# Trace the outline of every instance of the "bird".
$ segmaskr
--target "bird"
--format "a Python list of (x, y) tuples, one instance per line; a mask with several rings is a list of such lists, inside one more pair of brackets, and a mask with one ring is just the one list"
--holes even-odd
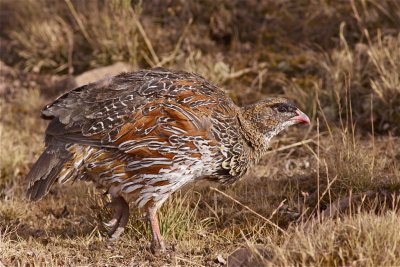
[(70, 90), (42, 109), (42, 118), (49, 120), (45, 135), (45, 148), (27, 175), (28, 184), (27, 195), (30, 200), (36, 201), (42, 198), (56, 181), (63, 183), (79, 180), (90, 181), (110, 195), (111, 201), (108, 205), (113, 211), (111, 220), (106, 223), (110, 240), (118, 239), (128, 224), (130, 205), (143, 210), (150, 225), (152, 236), (150, 248), (154, 252), (166, 252), (166, 247), (160, 232), (157, 211), (172, 193), (187, 184), (203, 179), (224, 184), (233, 184), (246, 174), (267, 152), (271, 139), (287, 127), (299, 123), (310, 124), (309, 118), (288, 99), (281, 97), (266, 98), (255, 103), (241, 107), (237, 106), (223, 90), (198, 74), (162, 68), (155, 68), (133, 72), (126, 72), (110, 77)]

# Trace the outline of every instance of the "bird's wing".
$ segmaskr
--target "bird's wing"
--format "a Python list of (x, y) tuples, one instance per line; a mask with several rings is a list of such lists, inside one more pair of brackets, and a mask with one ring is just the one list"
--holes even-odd
[[(197, 75), (185, 72), (179, 72), (162, 69), (129, 73), (124, 73), (117, 76), (77, 88), (63, 95), (54, 102), (43, 109), (42, 113), (44, 118), (53, 119), (45, 134), (67, 142), (93, 146), (117, 148), (123, 151), (137, 155), (141, 153), (149, 153), (149, 147), (164, 147), (165, 143), (184, 142), (178, 139), (182, 136), (206, 136), (210, 134), (210, 124), (214, 113), (224, 114), (229, 117), (235, 114), (235, 106), (229, 98), (218, 88)], [(156, 150), (152, 149), (153, 157)]]

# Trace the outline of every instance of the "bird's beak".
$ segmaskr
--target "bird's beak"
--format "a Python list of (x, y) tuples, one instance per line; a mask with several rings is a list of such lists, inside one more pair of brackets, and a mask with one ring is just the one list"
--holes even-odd
[(291, 118), (291, 120), (295, 121), (297, 123), (302, 123), (310, 125), (308, 124), (310, 124), (310, 120), (308, 116), (298, 109), (295, 111), (297, 115)]

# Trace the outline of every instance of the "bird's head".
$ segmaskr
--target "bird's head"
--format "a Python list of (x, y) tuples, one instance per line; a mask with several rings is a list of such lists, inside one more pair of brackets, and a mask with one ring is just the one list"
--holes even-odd
[(258, 132), (262, 133), (267, 140), (269, 140), (283, 130), (292, 125), (300, 123), (305, 124), (310, 124), (310, 119), (291, 102), (285, 98), (278, 97), (276, 98), (269, 98), (243, 108), (244, 110), (243, 114), (247, 121), (249, 121)]

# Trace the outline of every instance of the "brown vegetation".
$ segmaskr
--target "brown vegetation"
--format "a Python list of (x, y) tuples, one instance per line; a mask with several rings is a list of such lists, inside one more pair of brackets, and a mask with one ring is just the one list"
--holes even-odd
[[(0, 141), (0, 265), (149, 265), (220, 266), (236, 248), (246, 247), (253, 258), (246, 261), (264, 265), (310, 265), (323, 266), (353, 265), (357, 266), (400, 265), (399, 205), (400, 199), (400, 25), (400, 3), (390, 0), (379, 1), (373, 0), (332, 1), (315, 0), (287, 1), (140, 1), (119, 0), (61, 1), (38, 0), (16, 1), (5, 0), (0, 3), (1, 19)], [(310, 128), (293, 128), (276, 138), (268, 155), (246, 178), (229, 188), (210, 189), (210, 184), (195, 184), (179, 192), (163, 206), (160, 218), (162, 231), (170, 247), (168, 255), (156, 257), (150, 253), (147, 241), (150, 234), (138, 211), (131, 216), (127, 234), (111, 245), (107, 243), (101, 222), (108, 218), (103, 206), (107, 200), (99, 191), (81, 182), (71, 185), (55, 186), (44, 200), (37, 203), (28, 203), (24, 196), (26, 186), (25, 175), (43, 147), (42, 137), (46, 124), (39, 116), (40, 109), (62, 90), (72, 89), (73, 77), (91, 69), (122, 61), (130, 64), (133, 69), (161, 66), (198, 72), (225, 89), (238, 104), (246, 104), (267, 95), (284, 95), (294, 100), (314, 121)]]

